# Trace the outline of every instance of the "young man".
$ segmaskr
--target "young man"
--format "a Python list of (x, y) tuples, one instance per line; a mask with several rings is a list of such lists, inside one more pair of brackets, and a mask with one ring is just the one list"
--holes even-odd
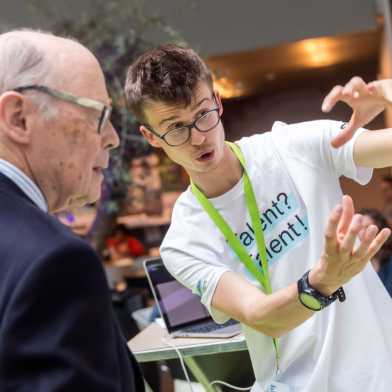
[[(162, 148), (171, 159), (184, 167), (193, 183), (179, 198), (174, 208), (171, 226), (161, 246), (161, 254), (167, 268), (182, 283), (197, 293), (216, 321), (222, 323), (232, 318), (242, 322), (256, 379), (253, 391), (273, 390), (310, 392), (365, 391), (389, 392), (392, 379), (389, 369), (392, 362), (392, 302), (368, 262), (390, 234), (388, 228), (377, 234), (377, 227), (364, 225), (361, 215), (355, 215), (351, 197), (341, 195), (338, 176), (345, 175), (363, 184), (370, 180), (372, 167), (392, 166), (392, 156), (389, 152), (392, 139), (390, 131), (368, 132), (362, 129), (357, 131), (352, 139), (339, 149), (331, 148), (331, 141), (338, 145), (343, 143), (355, 129), (358, 111), (366, 111), (367, 107), (358, 96), (335, 91), (326, 101), (323, 109), (328, 110), (340, 99), (354, 100), (355, 117), (341, 136), (342, 123), (331, 121), (319, 121), (290, 125), (275, 123), (271, 132), (242, 139), (233, 146), (225, 143), (221, 117), (223, 110), (219, 94), (214, 90), (210, 71), (193, 50), (168, 45), (146, 52), (130, 67), (125, 88), (128, 105), (141, 122), (140, 131), (153, 147)], [(374, 96), (367, 92), (366, 99), (374, 103)], [(363, 347), (371, 336), (371, 344), (366, 345), (366, 356)], [(378, 111), (386, 104), (380, 99)]]

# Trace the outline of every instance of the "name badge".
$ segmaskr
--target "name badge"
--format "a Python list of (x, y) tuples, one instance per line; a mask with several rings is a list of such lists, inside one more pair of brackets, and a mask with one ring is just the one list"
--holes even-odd
[(292, 391), (289, 385), (280, 382), (274, 381), (267, 387), (266, 392), (290, 392)]

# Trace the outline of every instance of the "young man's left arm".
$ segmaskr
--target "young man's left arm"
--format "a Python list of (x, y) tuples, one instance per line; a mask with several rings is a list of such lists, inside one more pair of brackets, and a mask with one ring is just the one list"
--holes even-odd
[[(340, 101), (344, 102), (352, 108), (353, 112), (350, 120), (344, 130), (337, 136), (333, 139), (331, 143), (333, 147), (339, 147), (351, 139), (357, 129), (367, 124), (388, 107), (392, 107), (392, 79), (386, 79), (372, 82), (367, 84), (359, 77), (354, 77), (344, 86), (335, 86), (325, 98), (322, 107), (323, 112), (328, 112)], [(354, 146), (354, 160), (357, 165), (374, 168), (379, 168), (392, 166), (392, 129), (384, 129), (380, 130), (364, 132), (358, 136)]]

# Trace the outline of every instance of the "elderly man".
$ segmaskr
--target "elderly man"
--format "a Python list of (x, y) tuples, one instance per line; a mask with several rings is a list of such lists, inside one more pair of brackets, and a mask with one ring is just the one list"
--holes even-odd
[[(276, 123), (271, 132), (244, 138), (234, 144), (226, 143), (221, 119), (223, 108), (219, 93), (213, 89), (211, 71), (193, 50), (167, 45), (147, 51), (129, 69), (125, 89), (129, 106), (141, 122), (140, 131), (152, 146), (163, 149), (172, 160), (184, 167), (192, 181), (191, 186), (179, 197), (174, 208), (171, 225), (161, 247), (162, 258), (169, 271), (180, 281), (198, 295), (216, 321), (222, 323), (233, 317), (242, 323), (256, 379), (253, 391), (318, 392), (365, 391), (390, 392), (392, 381), (390, 366), (392, 359), (392, 303), (376, 274), (367, 263), (390, 235), (390, 229), (379, 231), (356, 214), (350, 196), (342, 197), (338, 179), (342, 174), (364, 184), (371, 178), (372, 167), (392, 166), (391, 144), (391, 130), (372, 132), (361, 129), (342, 148), (334, 149), (331, 144), (339, 145), (348, 140), (341, 137), (342, 123), (333, 121), (314, 121), (290, 125)], [(382, 102), (368, 116), (364, 116), (375, 104), (355, 98), (346, 101), (355, 109), (354, 118), (347, 127), (349, 131), (363, 125), (386, 105)], [(340, 97), (338, 88), (325, 102), (324, 110), (329, 110)], [(368, 342), (364, 356), (363, 343)]]
[(0, 318), (0, 391), (143, 391), (144, 387), (140, 373), (115, 320), (103, 269), (98, 257), (91, 247), (60, 224), (50, 213), (96, 201), (100, 195), (103, 170), (108, 166), (110, 149), (118, 146), (119, 139), (110, 121), (111, 106), (102, 71), (95, 57), (83, 46), (71, 40), (33, 31), (15, 31), (0, 35)]

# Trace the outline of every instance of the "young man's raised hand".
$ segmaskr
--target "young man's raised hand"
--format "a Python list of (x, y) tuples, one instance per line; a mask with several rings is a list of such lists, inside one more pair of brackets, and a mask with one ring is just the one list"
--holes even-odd
[(324, 99), (322, 105), (322, 112), (329, 113), (340, 100), (352, 108), (353, 112), (351, 117), (346, 126), (339, 135), (334, 138), (331, 143), (333, 147), (337, 148), (341, 146), (351, 139), (357, 129), (366, 125), (385, 109), (387, 106), (392, 104), (391, 98), (392, 96), (392, 80), (388, 79), (376, 81), (370, 83), (366, 83), (359, 77), (354, 77), (344, 86), (339, 85), (335, 86), (327, 95)]
[(325, 232), (325, 245), (324, 252), (316, 266), (312, 270), (309, 275), (309, 280), (311, 285), (325, 295), (330, 295), (356, 275), (361, 272), (366, 265), (374, 256), (389, 237), (391, 230), (386, 228), (378, 232), (377, 226), (373, 225), (365, 224), (360, 214), (353, 214), (354, 208), (352, 200), (350, 196), (344, 196), (341, 204), (335, 207), (330, 216)]

